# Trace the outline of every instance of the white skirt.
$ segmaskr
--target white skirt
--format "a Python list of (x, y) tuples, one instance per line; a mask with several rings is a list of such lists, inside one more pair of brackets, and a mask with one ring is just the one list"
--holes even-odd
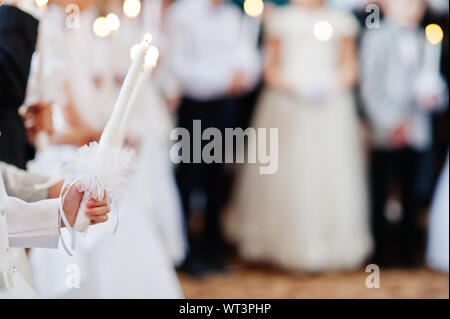
[[(113, 235), (114, 223), (101, 224), (90, 228), (86, 236), (78, 238), (78, 245), (73, 257), (68, 256), (66, 252), (61, 248), (55, 250), (49, 249), (33, 249), (30, 258), (36, 290), (41, 297), (47, 298), (182, 298), (183, 295), (171, 261), (160, 239), (150, 218), (144, 218), (137, 216), (143, 212), (136, 211), (136, 206), (127, 202), (121, 209), (121, 218), (117, 232)], [(69, 237), (67, 233), (62, 235)]]
[(16, 272), (13, 277), (14, 287), (7, 289), (0, 289), (0, 299), (34, 299), (38, 298), (37, 294), (21, 274), (20, 272)]
[[(183, 260), (186, 247), (184, 236), (181, 211), (173, 179), (170, 173), (170, 167), (163, 157), (166, 153), (152, 143), (146, 147), (144, 152), (152, 155), (142, 159), (132, 185), (133, 189), (132, 194), (120, 209), (120, 222), (117, 233), (113, 235), (115, 216), (111, 216), (110, 222), (90, 227), (86, 236), (78, 235), (78, 245), (73, 257), (68, 256), (61, 246), (58, 250), (49, 249), (33, 249), (30, 255), (30, 260), (37, 293), (44, 298), (179, 298), (183, 296), (173, 265)], [(54, 157), (53, 165), (61, 168), (62, 161)], [(40, 165), (30, 165), (35, 173), (39, 173)], [(63, 236), (69, 240), (70, 235), (63, 229)], [(53, 156), (49, 152), (48, 157), (42, 156), (48, 159)], [(55, 154), (60, 155), (54, 150), (50, 150)], [(48, 167), (42, 167), (48, 172)]]
[(369, 227), (366, 183), (361, 144), (359, 138), (358, 125), (352, 97), (348, 95), (333, 96), (330, 103), (322, 105), (303, 105), (290, 97), (268, 90), (263, 95), (253, 124), (254, 128), (279, 128), (279, 158), (278, 171), (272, 175), (260, 175), (258, 165), (248, 163), (243, 167), (234, 209), (228, 224), (228, 234), (236, 243), (242, 258), (258, 262), (268, 262), (290, 270), (299, 271), (316, 271), (352, 269), (360, 267), (372, 250), (372, 242)]
[(438, 186), (431, 209), (431, 215), (429, 225), (429, 233), (427, 255), (427, 262), (429, 266), (437, 270), (449, 272), (449, 160), (447, 156), (446, 165), (441, 175)]

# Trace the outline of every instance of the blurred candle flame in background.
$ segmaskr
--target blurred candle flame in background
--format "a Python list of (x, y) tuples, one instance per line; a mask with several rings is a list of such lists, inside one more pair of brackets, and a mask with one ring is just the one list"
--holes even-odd
[(115, 14), (113, 13), (109, 13), (106, 17), (106, 23), (108, 27), (111, 31), (118, 31), (120, 27), (120, 21), (119, 17)]
[(115, 32), (119, 30), (120, 26), (120, 21), (119, 17), (115, 14), (114, 13), (110, 13), (105, 17), (106, 16), (101, 16), (96, 19), (95, 20), (93, 24), (93, 30), (95, 34), (99, 37), (105, 37), (109, 36), (112, 32)]
[(141, 8), (141, 2), (138, 0), (125, 0), (123, 4), (123, 11), (126, 16), (130, 18), (135, 18), (140, 14)]
[(320, 21), (315, 24), (313, 32), (317, 40), (325, 42), (326, 41), (330, 40), (333, 35), (333, 29), (331, 23), (327, 21)]
[(108, 36), (111, 32), (110, 27), (109, 29), (106, 17), (102, 16), (96, 19), (93, 24), (93, 30), (95, 34), (99, 37), (104, 37)]
[(48, 0), (35, 0), (35, 2), (36, 6), (40, 7), (44, 7), (48, 4)]
[(262, 14), (264, 10), (264, 2), (261, 0), (245, 0), (244, 5), (244, 10), (247, 15), (254, 18), (259, 16), (262, 15)]
[(426, 37), (429, 42), (433, 45), (437, 45), (441, 43), (443, 39), (444, 35), (442, 28), (439, 25), (435, 24), (430, 24), (426, 27), (425, 31)]

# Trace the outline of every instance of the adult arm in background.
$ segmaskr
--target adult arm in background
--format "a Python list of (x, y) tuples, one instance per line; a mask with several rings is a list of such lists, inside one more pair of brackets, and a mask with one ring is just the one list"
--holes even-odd
[(341, 39), (340, 50), (340, 70), (338, 87), (342, 90), (347, 91), (353, 89), (358, 82), (359, 70), (358, 58), (356, 42), (356, 37), (344, 37)]
[(275, 36), (270, 35), (267, 40), (266, 49), (268, 53), (268, 61), (266, 66), (264, 70), (264, 79), (267, 85), (275, 89), (288, 93), (293, 93), (294, 90), (289, 83), (285, 80), (283, 76), (280, 68), (281, 50), (281, 39)]

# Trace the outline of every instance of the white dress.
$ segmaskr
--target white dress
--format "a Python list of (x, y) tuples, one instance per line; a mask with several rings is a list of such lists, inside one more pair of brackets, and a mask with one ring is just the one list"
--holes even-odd
[(429, 232), (427, 254), (427, 262), (429, 266), (437, 270), (448, 272), (449, 270), (449, 160), (447, 156), (447, 161), (444, 169), (441, 175), (438, 186), (431, 209), (431, 215), (429, 225)]
[[(230, 216), (227, 227), (230, 238), (236, 242), (241, 256), (247, 260), (272, 263), (286, 269), (300, 271), (346, 270), (359, 267), (371, 251), (372, 244), (369, 227), (365, 173), (359, 136), (357, 116), (351, 92), (336, 92), (320, 103), (308, 103), (296, 97), (268, 88), (263, 93), (253, 121), (253, 128), (278, 128), (279, 141), (278, 146), (278, 171), (272, 175), (259, 175), (259, 164), (247, 164), (242, 168), (236, 200), (235, 213)], [(314, 11), (307, 11), (295, 6), (287, 6), (274, 13), (268, 25), (268, 31), (281, 39), (281, 71), (286, 80), (297, 89), (305, 88), (317, 81), (335, 81), (338, 71), (338, 39), (344, 36), (354, 36), (358, 30), (356, 22), (349, 15), (326, 8)], [(317, 41), (312, 30), (318, 21), (328, 21), (333, 29), (333, 37), (325, 42)]]
[[(86, 237), (80, 236), (77, 249), (71, 258), (61, 247), (58, 251), (44, 250), (31, 251), (30, 259), (37, 289), (41, 296), (48, 298), (180, 298), (182, 294), (173, 266), (184, 258), (185, 246), (181, 211), (168, 157), (168, 132), (171, 126), (170, 117), (153, 84), (149, 82), (131, 124), (131, 136), (140, 139), (142, 146), (136, 163), (137, 173), (133, 181), (132, 197), (122, 204), (120, 210), (120, 222), (117, 233), (113, 235), (114, 215), (109, 223), (90, 228)], [(130, 63), (129, 48), (142, 39), (143, 30), (136, 19), (123, 19), (119, 33), (105, 39), (96, 38), (92, 32), (92, 22), (97, 17), (96, 12), (89, 10), (82, 13), (81, 29), (65, 31), (62, 38), (49, 30), (48, 34), (54, 35), (50, 49), (44, 52), (55, 52), (52, 66), (47, 63), (46, 69), (53, 69), (55, 78), (66, 80), (74, 95), (76, 106), (80, 116), (96, 129), (103, 129), (113, 109), (121, 84), (116, 78), (125, 76)], [(55, 175), (76, 149), (69, 146), (52, 146), (45, 151), (38, 154), (36, 160), (27, 166), (34, 172)], [(80, 269), (80, 288), (73, 288), (65, 284), (71, 269)], [(48, 27), (60, 22), (64, 13), (54, 6), (48, 15), (52, 18)], [(67, 97), (54, 95), (62, 105)], [(92, 78), (96, 79), (94, 86)]]
[[(68, 256), (63, 249), (54, 250), (44, 249), (31, 251), (30, 261), (37, 292), (43, 298), (117, 298), (121, 299), (130, 298), (182, 298), (183, 294), (171, 261), (152, 220), (143, 216), (146, 212), (137, 209), (128, 201), (120, 208), (122, 213), (117, 233), (113, 235), (114, 223), (106, 223), (89, 229), (86, 238), (80, 238), (73, 256)], [(64, 231), (63, 236), (69, 237)]]

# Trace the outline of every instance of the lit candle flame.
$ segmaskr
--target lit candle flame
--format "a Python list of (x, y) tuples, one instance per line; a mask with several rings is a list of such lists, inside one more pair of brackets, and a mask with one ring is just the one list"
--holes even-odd
[(139, 44), (136, 44), (132, 46), (130, 50), (130, 56), (131, 60), (134, 60), (136, 56), (139, 49)]
[(157, 47), (155, 46), (150, 46), (146, 55), (145, 60), (145, 67), (149, 67), (152, 68), (156, 67), (158, 61), (159, 55), (159, 51)]
[(264, 10), (264, 4), (263, 0), (245, 0), (244, 5), (244, 10), (247, 15), (254, 18), (261, 16)]
[(153, 38), (151, 34), (150, 33), (146, 33), (143, 38), (143, 40), (149, 44), (151, 43)]
[(134, 18), (138, 16), (140, 14), (141, 8), (141, 4), (140, 0), (125, 0), (123, 4), (123, 11), (126, 16), (130, 18)]
[[(131, 60), (134, 60), (140, 47), (140, 44), (136, 44), (132, 46), (130, 50), (130, 56)], [(143, 38), (143, 41), (147, 43), (148, 46), (152, 41), (152, 36), (150, 33), (146, 33)], [(152, 50), (154, 50), (153, 48)]]
[(314, 36), (315, 36), (317, 40), (324, 42), (330, 40), (333, 35), (333, 29), (331, 23), (323, 20), (316, 23), (313, 30)]
[(425, 31), (426, 37), (429, 42), (433, 45), (437, 45), (441, 43), (443, 39), (444, 35), (442, 28), (439, 25), (435, 24), (430, 24), (426, 27)]

